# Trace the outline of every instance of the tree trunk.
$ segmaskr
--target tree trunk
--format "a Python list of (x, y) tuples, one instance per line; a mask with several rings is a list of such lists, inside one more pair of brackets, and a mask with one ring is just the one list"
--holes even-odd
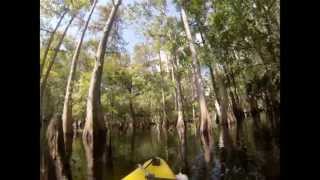
[(213, 88), (213, 92), (214, 92), (216, 98), (215, 103), (214, 101), (216, 111), (218, 116), (219, 121), (216, 121), (220, 123), (221, 123), (222, 119), (222, 111), (221, 98), (221, 94), (219, 92), (217, 85), (218, 84), (216, 79), (215, 78), (214, 72), (212, 66), (212, 65), (208, 64), (210, 65), (207, 65), (209, 69), (212, 83)]
[(51, 157), (54, 163), (57, 179), (66, 180), (72, 180), (71, 172), (71, 168), (69, 163), (67, 159), (66, 158), (63, 139), (62, 124), (61, 116), (57, 116), (51, 120), (47, 131), (48, 148)]
[(70, 71), (67, 84), (65, 97), (64, 102), (62, 117), (63, 125), (64, 141), (67, 159), (69, 160), (72, 152), (72, 147), (73, 131), (72, 122), (73, 124), (72, 117), (72, 102), (73, 84), (79, 56), (81, 49), (82, 43), (92, 14), (95, 8), (97, 1), (98, 0), (95, 0), (92, 6), (89, 14), (87, 19), (82, 33), (73, 56), (71, 64)]
[(204, 94), (204, 90), (202, 80), (201, 78), (200, 67), (199, 63), (197, 59), (197, 55), (192, 36), (190, 30), (186, 13), (183, 6), (181, 6), (181, 15), (184, 26), (185, 31), (189, 42), (189, 47), (191, 52), (192, 62), (192, 67), (193, 73), (195, 80), (197, 94), (200, 108), (200, 133), (205, 135), (206, 136), (211, 136), (212, 128), (212, 122), (210, 116), (208, 112), (207, 105)]
[(44, 134), (43, 136), (45, 137), (41, 138), (42, 141), (40, 151), (40, 179), (43, 180), (57, 180), (55, 168), (54, 162), (50, 155), (49, 149), (47, 136)]
[(256, 99), (254, 92), (251, 90), (250, 85), (248, 88), (247, 86), (248, 102), (249, 100), (250, 109), (250, 113), (253, 120), (253, 124), (255, 129), (259, 131), (260, 129), (260, 121), (261, 123), (260, 116), (260, 111), (258, 107), (257, 101), (257, 97)]
[(191, 98), (192, 114), (192, 120), (193, 124), (196, 128), (195, 129), (195, 134), (198, 134), (200, 127), (199, 118), (196, 118), (196, 107), (197, 97), (196, 93), (197, 95), (195, 88), (196, 90), (195, 85), (195, 80), (193, 75), (192, 72), (189, 71), (188, 73), (188, 77), (192, 85), (190, 86), (192, 86), (191, 91), (192, 96)]
[(229, 101), (228, 100), (227, 92), (226, 91), (225, 84), (222, 78), (221, 71), (216, 64), (215, 68), (215, 72), (216, 82), (218, 83), (219, 87), (217, 93), (217, 98), (218, 96), (220, 101), (221, 115), (221, 125), (226, 125), (228, 128), (228, 118), (227, 114)]
[[(178, 101), (176, 93), (173, 94), (174, 109), (176, 111), (177, 111), (178, 105)], [(175, 77), (173, 68), (171, 68), (171, 78), (172, 82), (174, 82), (176, 77)]]
[(161, 55), (159, 50), (159, 65), (160, 69), (161, 81), (161, 87), (162, 103), (162, 123), (160, 124), (162, 128), (167, 128), (167, 122), (166, 105), (165, 101), (164, 84), (164, 80), (163, 69), (161, 59)]
[(45, 75), (42, 79), (40, 87), (40, 119), (42, 119), (42, 107), (44, 94), (46, 90), (47, 83), (49, 75), (52, 69), (52, 68), (57, 56), (61, 45), (68, 30), (76, 15), (77, 14), (74, 14), (69, 21), (69, 22), (64, 31), (61, 38), (60, 39), (56, 47), (55, 46), (55, 51), (47, 69)]
[(216, 98), (220, 106), (221, 101), (221, 97), (219, 95), (217, 84), (216, 80), (215, 79), (214, 71), (213, 70), (212, 65), (208, 64), (210, 65), (207, 65), (209, 69), (212, 83), (213, 88), (214, 92), (214, 93), (216, 96)]
[(186, 136), (186, 124), (184, 118), (182, 99), (181, 90), (181, 85), (180, 76), (178, 73), (177, 60), (175, 55), (174, 58), (172, 65), (175, 76), (174, 80), (176, 84), (176, 89), (175, 87), (177, 99), (177, 116), (178, 114), (177, 123), (177, 127), (179, 138), (182, 141), (184, 141)]
[(48, 41), (48, 43), (46, 49), (45, 49), (41, 64), (40, 65), (40, 79), (41, 79), (43, 71), (43, 69), (45, 65), (47, 56), (52, 42), (55, 34), (57, 30), (60, 26), (61, 23), (68, 11), (66, 11), (68, 10), (64, 11), (58, 22), (55, 27)]
[(226, 86), (223, 79), (222, 75), (222, 71), (217, 64), (215, 67), (215, 72), (216, 82), (218, 83), (219, 87), (218, 92), (218, 96), (222, 98), (220, 98), (221, 106), (221, 122), (220, 124), (221, 130), (223, 134), (223, 140), (225, 147), (233, 147), (233, 143), (229, 132), (229, 126), (228, 119), (228, 107), (229, 101), (227, 93)]
[(121, 4), (121, 0), (118, 0), (113, 6), (105, 26), (103, 30), (103, 36), (99, 44), (96, 57), (95, 65), (92, 74), (88, 95), (87, 104), (86, 119), (85, 126), (83, 132), (83, 142), (86, 149), (86, 154), (88, 162), (88, 175), (89, 179), (102, 179), (101, 171), (102, 171), (101, 167), (103, 151), (104, 144), (106, 143), (106, 129), (103, 118), (101, 103), (101, 93), (100, 88), (103, 69), (104, 59), (108, 37), (109, 37), (116, 13), (120, 4)]
[(211, 162), (213, 161), (213, 137), (211, 136), (205, 136), (204, 134), (200, 134), (201, 142), (202, 142), (202, 146), (204, 157), (204, 159), (206, 163), (206, 167), (208, 170), (208, 172), (211, 166)]
[(231, 69), (224, 66), (223, 65), (224, 72), (225, 70), (226, 77), (227, 83), (228, 81), (229, 86), (233, 86), (234, 87), (234, 91), (233, 92), (231, 88), (229, 88), (229, 93), (231, 98), (232, 106), (232, 111), (236, 119), (237, 123), (239, 123), (243, 121), (244, 117), (244, 113), (241, 107), (239, 97), (237, 93), (235, 80), (234, 79), (234, 75)]
[(181, 80), (180, 75), (178, 71), (178, 65), (176, 55), (174, 55), (174, 58), (172, 63), (172, 69), (174, 73), (174, 80), (176, 84), (175, 89), (176, 92), (175, 92), (177, 99), (177, 113), (178, 117), (177, 118), (177, 122), (176, 126), (179, 138), (180, 145), (181, 159), (184, 164), (182, 169), (185, 171), (188, 171), (187, 151), (187, 136), (186, 138), (187, 130), (187, 125), (184, 117), (183, 106), (182, 95)]
[[(42, 139), (41, 142), (42, 145), (45, 144), (44, 142), (46, 138), (45, 134), (47, 130), (47, 128), (48, 122), (47, 122), (43, 116), (43, 106), (42, 108), (43, 103), (44, 93), (46, 89), (47, 82), (49, 75), (50, 72), (57, 56), (58, 51), (57, 51), (60, 47), (67, 32), (70, 26), (76, 15), (73, 15), (68, 24), (65, 28), (61, 38), (60, 39), (55, 49), (55, 52), (47, 70), (44, 78), (42, 78), (42, 81), (40, 87), (40, 135)], [(43, 154), (44, 153), (40, 152), (41, 156), (43, 156)], [(47, 119), (46, 120), (48, 120), (49, 121), (51, 118)]]

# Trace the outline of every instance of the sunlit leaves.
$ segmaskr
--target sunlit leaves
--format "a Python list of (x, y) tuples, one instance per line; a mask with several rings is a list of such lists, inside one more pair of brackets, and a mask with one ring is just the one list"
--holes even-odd
[(91, 4), (89, 0), (64, 0), (64, 3), (72, 10), (78, 10), (82, 8), (86, 8), (87, 9)]
[(57, 0), (40, 0), (40, 12), (42, 16), (48, 16), (50, 17), (55, 16), (59, 16), (61, 12), (65, 11), (68, 8), (64, 2), (65, 1)]
[[(174, 106), (174, 89), (176, 85), (172, 78), (170, 61), (176, 58), (178, 66), (177, 73), (181, 78), (182, 92), (184, 99), (184, 107), (188, 118), (192, 117), (192, 88), (191, 55), (181, 21), (179, 17), (170, 16), (168, 12), (168, 5), (166, 0), (143, 0), (135, 2), (128, 6), (120, 6), (107, 46), (101, 88), (101, 101), (104, 114), (115, 121), (125, 121), (131, 116), (129, 104), (131, 99), (136, 113), (146, 116), (157, 114), (161, 111), (161, 105), (162, 95), (160, 90), (164, 90), (166, 105), (171, 113)], [(202, 67), (220, 64), (226, 69), (225, 75), (234, 75), (235, 84), (227, 83), (228, 92), (236, 89), (243, 96), (248, 88), (258, 94), (270, 87), (279, 88), (280, 75), (278, 59), (279, 53), (279, 0), (217, 0), (213, 1), (195, 0), (188, 1), (173, 1), (177, 6), (184, 5), (188, 15), (193, 36), (203, 35), (204, 44), (197, 44), (198, 58)], [(106, 1), (109, 3), (97, 6), (84, 41), (80, 55), (73, 96), (73, 113), (76, 118), (84, 118), (87, 97), (90, 80), (100, 36), (112, 7), (111, 1)], [(67, 34), (59, 53), (57, 61), (50, 76), (48, 97), (53, 99), (50, 108), (61, 109), (65, 85), (72, 56), (77, 40), (74, 31)], [(41, 0), (41, 27), (51, 30), (54, 22), (67, 7), (72, 12), (67, 14), (68, 20), (73, 12), (79, 13), (75, 22), (71, 26), (81, 30), (90, 6), (90, 1), (82, 0)], [(135, 46), (132, 54), (127, 54), (123, 48), (125, 44), (123, 31), (128, 23), (135, 26), (136, 34), (143, 35), (145, 41)], [(159, 53), (167, 55), (169, 63), (169, 72), (163, 72), (163, 77), (159, 71)], [(49, 34), (42, 32), (41, 53)], [(61, 34), (61, 29), (58, 29), (57, 35), (54, 39), (52, 48), (56, 45)], [(205, 76), (204, 87), (210, 87), (211, 82), (209, 78)], [(54, 49), (50, 48), (48, 59), (51, 59)], [(162, 59), (161, 65), (165, 65), (165, 59)], [(212, 102), (208, 103), (211, 109)]]

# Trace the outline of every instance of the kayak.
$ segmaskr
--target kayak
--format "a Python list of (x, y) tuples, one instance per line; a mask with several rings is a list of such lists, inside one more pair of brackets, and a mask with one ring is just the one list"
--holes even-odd
[(151, 180), (149, 179), (158, 180), (175, 180), (176, 178), (175, 174), (173, 172), (168, 165), (164, 160), (158, 157), (155, 157), (145, 162), (142, 166), (140, 164), (140, 166), (125, 177), (121, 180)]

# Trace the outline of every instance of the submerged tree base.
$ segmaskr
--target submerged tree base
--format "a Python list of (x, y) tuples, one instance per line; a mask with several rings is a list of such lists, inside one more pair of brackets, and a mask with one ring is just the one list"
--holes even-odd
[(47, 136), (49, 152), (55, 168), (56, 174), (57, 179), (66, 180), (72, 180), (71, 171), (70, 165), (65, 152), (63, 136), (62, 125), (62, 121), (60, 116), (55, 116), (50, 122), (47, 131)]
[(88, 169), (88, 180), (102, 180), (103, 178), (103, 173), (102, 169), (104, 160), (104, 155), (106, 148), (106, 130), (102, 130), (94, 131), (85, 128), (83, 132), (83, 142), (87, 161)]

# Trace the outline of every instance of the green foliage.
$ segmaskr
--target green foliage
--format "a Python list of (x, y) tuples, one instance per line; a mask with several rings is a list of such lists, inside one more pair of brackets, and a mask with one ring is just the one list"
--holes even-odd
[[(183, 101), (183, 107), (187, 121), (192, 119), (192, 106), (197, 106), (192, 88), (191, 55), (182, 23), (180, 18), (168, 15), (168, 3), (164, 0), (136, 2), (119, 10), (111, 37), (108, 42), (101, 87), (101, 102), (106, 119), (115, 122), (128, 122), (132, 117), (130, 102), (133, 106), (135, 115), (138, 120), (145, 119), (152, 121), (159, 120), (162, 110), (162, 90), (165, 97), (166, 111), (170, 121), (175, 121), (175, 91), (176, 85), (173, 75), (178, 75), (181, 81)], [(280, 82), (279, 65), (279, 5), (278, 1), (257, 0), (253, 1), (245, 0), (217, 0), (213, 2), (201, 0), (193, 0), (189, 1), (173, 1), (178, 6), (184, 6), (190, 21), (191, 30), (194, 37), (200, 34), (202, 41), (195, 44), (202, 71), (206, 72), (204, 79), (204, 87), (211, 90), (207, 97), (209, 109), (213, 111), (215, 95), (212, 88), (212, 81), (207, 67), (221, 66), (223, 79), (228, 92), (237, 93), (241, 100), (246, 101), (245, 96), (252, 94), (262, 101), (265, 93), (274, 94), (275, 99), (279, 101), (279, 86)], [(73, 95), (73, 118), (84, 120), (86, 108), (86, 101), (92, 70), (99, 41), (97, 34), (101, 32), (111, 10), (111, 2), (104, 6), (98, 6), (96, 14), (89, 26), (90, 38), (85, 38), (80, 55)], [(77, 42), (76, 36), (67, 35), (63, 43), (63, 51), (59, 52), (58, 59), (50, 76), (47, 99), (51, 101), (46, 104), (48, 111), (61, 111), (65, 85), (69, 69), (73, 51)], [(55, 17), (54, 12), (62, 12), (66, 7), (75, 12), (81, 12), (85, 14), (90, 6), (89, 1), (78, 0), (56, 1), (42, 0), (42, 15), (49, 20)], [(135, 45), (133, 54), (129, 54), (123, 49), (125, 42), (122, 36), (123, 24), (135, 24), (137, 32), (145, 38), (145, 42)], [(80, 17), (79, 22), (73, 25), (81, 30), (84, 17)], [(172, 73), (172, 64), (175, 57), (177, 61), (176, 74)], [(52, 44), (56, 45), (61, 34), (60, 29)], [(43, 34), (43, 45), (49, 34)], [(54, 50), (50, 49), (48, 59), (52, 57)], [(164, 55), (160, 62), (159, 53)], [(47, 26), (47, 21), (43, 21), (43, 26)], [(40, 54), (44, 50), (42, 44)], [(160, 64), (162, 68), (160, 72)]]
[(59, 0), (40, 0), (40, 9), (41, 17), (50, 17), (59, 16), (63, 11), (67, 10), (67, 6), (66, 5), (63, 1)]
[[(182, 107), (188, 131), (192, 131), (192, 136), (187, 137), (189, 144), (199, 146), (198, 142), (193, 144), (188, 140), (195, 137), (197, 129), (195, 122), (190, 125), (191, 121), (200, 119), (199, 104), (196, 97), (195, 83), (193, 79), (191, 52), (183, 24), (180, 17), (169, 15), (169, 1), (163, 0), (143, 0), (134, 2), (127, 6), (123, 4), (119, 9), (115, 18), (107, 44), (102, 74), (100, 101), (104, 118), (107, 124), (127, 126), (135, 120), (140, 127), (149, 123), (159, 124), (164, 118), (163, 110), (171, 127), (175, 128), (177, 116), (176, 92), (179, 81), (181, 85)], [(217, 111), (215, 103), (223, 98), (228, 104), (227, 113), (228, 119), (237, 113), (238, 108), (251, 114), (256, 111), (264, 110), (265, 117), (275, 114), (280, 103), (279, 26), (279, 0), (217, 0), (213, 1), (197, 0), (172, 0), (178, 12), (182, 6), (187, 15), (196, 50), (201, 72), (207, 107), (210, 114), (215, 116)], [(65, 17), (55, 35), (47, 57), (47, 62), (43, 66), (45, 72), (55, 52), (58, 51), (58, 55), (49, 77), (42, 108), (45, 117), (62, 112), (68, 76), (70, 72), (71, 60), (88, 12), (94, 1), (82, 0), (40, 0), (41, 25), (40, 57), (42, 57), (52, 30), (57, 20), (64, 12), (68, 12)], [(84, 121), (86, 116), (87, 98), (93, 71), (97, 59), (96, 55), (102, 32), (112, 8), (112, 0), (96, 7), (83, 42), (73, 83), (72, 106), (72, 119)], [(132, 54), (128, 54), (125, 48), (126, 43), (122, 32), (128, 24), (133, 25), (137, 35), (141, 35), (144, 41), (135, 45)], [(224, 175), (225, 179), (246, 178), (257, 178), (232, 165)], [(62, 31), (73, 14), (77, 14), (75, 21), (71, 25), (59, 50), (55, 49), (62, 35)], [(241, 161), (241, 152), (234, 152), (235, 156), (231, 156), (226, 159), (226, 165), (237, 164)], [(72, 156), (77, 163), (74, 167), (82, 171), (85, 167), (84, 157)], [(154, 151), (153, 147), (146, 144), (141, 144), (136, 152)], [(242, 136), (246, 141), (250, 141), (248, 148), (249, 154), (253, 154), (258, 150), (254, 148), (253, 140)], [(128, 147), (120, 145), (117, 150), (121, 156), (128, 154)], [(219, 139), (219, 133), (225, 130), (216, 125), (213, 137)], [(81, 148), (79, 142), (75, 140), (74, 151), (79, 155)], [(120, 141), (112, 141), (115, 148)], [(264, 132), (267, 126), (262, 123)], [(143, 158), (148, 156), (137, 153)], [(221, 95), (223, 89), (226, 96)]]
[(64, 0), (64, 2), (68, 8), (69, 7), (72, 10), (78, 10), (84, 8), (85, 8), (87, 11), (90, 6), (91, 4), (90, 2), (92, 1), (86, 0)]

